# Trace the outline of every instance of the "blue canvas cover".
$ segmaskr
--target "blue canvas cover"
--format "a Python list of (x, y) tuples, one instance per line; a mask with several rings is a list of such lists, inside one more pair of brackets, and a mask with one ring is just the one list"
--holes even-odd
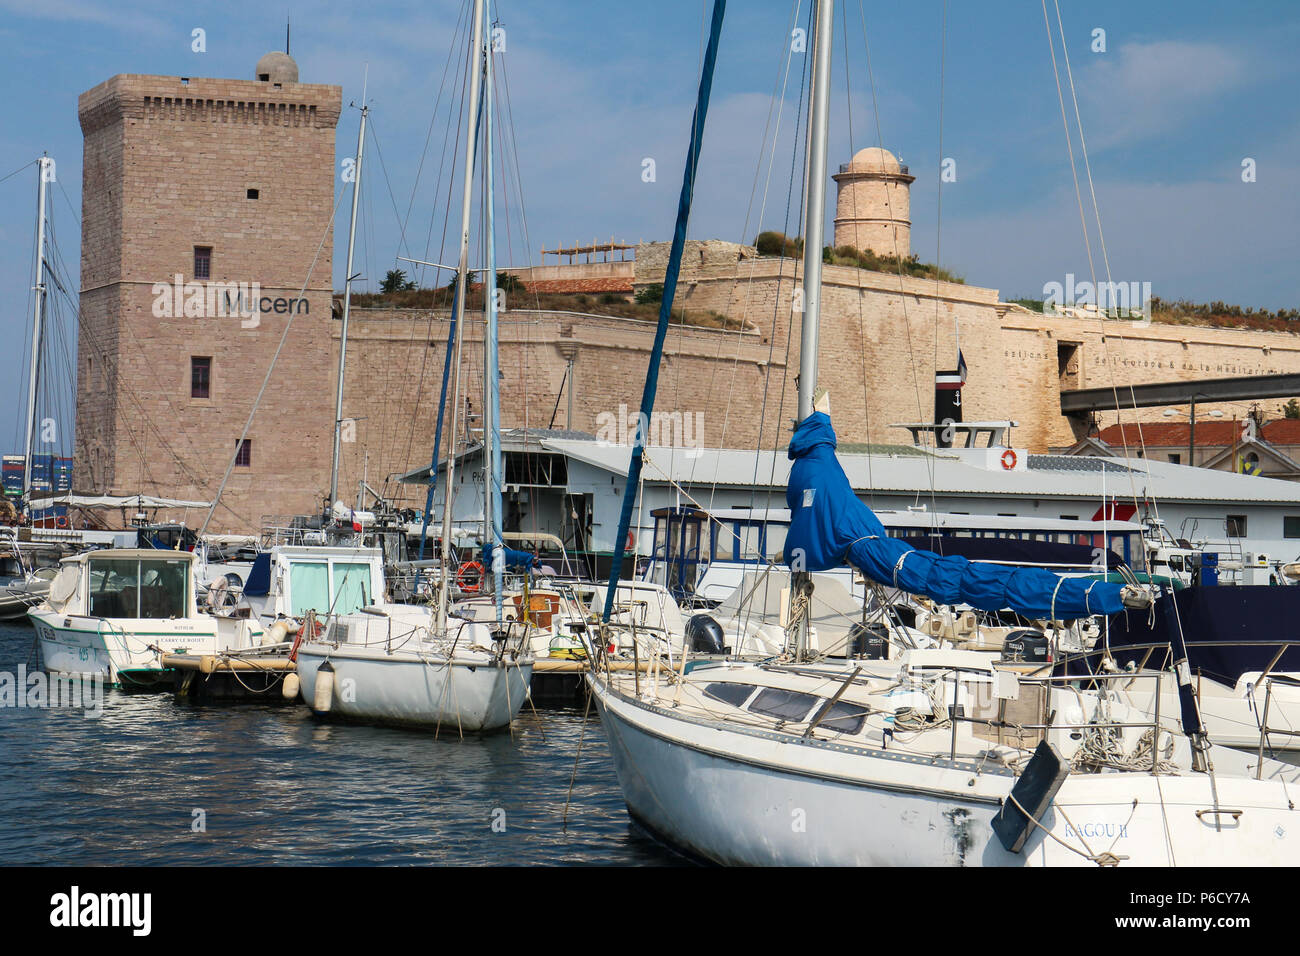
[[(508, 548), (502, 548), (505, 568), (528, 570), (540, 566), (540, 559), (532, 553)], [(488, 545), (484, 550), (484, 565), (490, 568), (495, 545)]]
[(797, 426), (788, 449), (793, 462), (786, 494), (792, 519), (785, 547), (786, 561), (794, 568), (811, 572), (852, 564), (875, 582), (925, 596), (941, 604), (967, 604), (986, 611), (1010, 609), (1027, 617), (1068, 619), (1121, 611), (1121, 584), (1082, 578), (1063, 577), (1040, 568), (1020, 568), (973, 562), (959, 555), (943, 556), (917, 549), (888, 534), (875, 514), (857, 498), (835, 454), (836, 438), (829, 416), (816, 411)]

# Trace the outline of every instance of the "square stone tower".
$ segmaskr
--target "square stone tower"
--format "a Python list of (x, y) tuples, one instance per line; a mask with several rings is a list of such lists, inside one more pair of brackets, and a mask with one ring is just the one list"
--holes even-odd
[[(287, 325), (293, 323), (212, 525), (212, 530), (256, 531), (262, 516), (314, 511), (327, 491), (333, 425), (332, 226), (335, 180), (335, 131), (341, 108), (341, 87), (298, 83), (297, 66), (286, 54), (272, 53), (260, 60), (252, 81), (119, 74), (81, 95), (78, 108), (84, 143), (82, 255), (75, 483), (78, 491), (213, 500)], [(192, 526), (203, 518), (193, 513), (186, 516)]]

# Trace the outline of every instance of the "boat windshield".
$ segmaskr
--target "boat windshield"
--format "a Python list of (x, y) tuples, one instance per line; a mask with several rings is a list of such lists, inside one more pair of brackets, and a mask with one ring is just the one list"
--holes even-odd
[(96, 559), (89, 560), (90, 592), (90, 614), (96, 617), (134, 619), (161, 619), (185, 617), (189, 562), (183, 559)]

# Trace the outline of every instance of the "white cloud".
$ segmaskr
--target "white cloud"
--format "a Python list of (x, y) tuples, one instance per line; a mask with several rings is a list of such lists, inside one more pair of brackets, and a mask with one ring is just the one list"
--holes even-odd
[[(1172, 40), (1125, 44), (1112, 54), (1088, 55), (1084, 69), (1074, 71), (1084, 117), (1084, 129), (1091, 150), (1147, 138), (1181, 126), (1215, 100), (1260, 77), (1251, 71), (1245, 53), (1213, 43)], [(1072, 129), (1074, 124), (1065, 69), (1061, 64), (1061, 79)]]

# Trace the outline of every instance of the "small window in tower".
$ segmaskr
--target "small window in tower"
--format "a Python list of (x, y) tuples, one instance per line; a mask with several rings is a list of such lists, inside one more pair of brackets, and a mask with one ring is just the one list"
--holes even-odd
[(190, 79), (187, 77), (181, 77), (180, 80), (183, 85), (189, 85)]
[(191, 357), (191, 397), (206, 399), (210, 396), (211, 357)]
[(194, 249), (194, 267), (193, 274), (195, 279), (210, 279), (211, 273), (212, 247), (195, 246)]
[(259, 190), (255, 188), (249, 188), (247, 191), (247, 198), (251, 200), (256, 200), (260, 198)]
[(264, 73), (258, 75), (259, 81), (270, 81), (270, 73)]
[(237, 445), (236, 466), (243, 467), (251, 467), (251, 439), (244, 439), (241, 441), (237, 440)]

